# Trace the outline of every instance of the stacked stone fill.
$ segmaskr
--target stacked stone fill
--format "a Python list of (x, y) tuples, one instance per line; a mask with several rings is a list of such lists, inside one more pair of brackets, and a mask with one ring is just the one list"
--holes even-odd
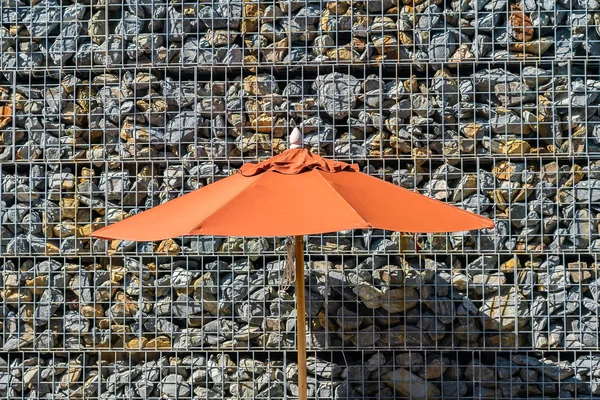
[(600, 3), (595, 0), (477, 0), (272, 1), (212, 0), (0, 0), (0, 398), (33, 399), (297, 399), (295, 288), (282, 287), (285, 238), (187, 237), (147, 243), (90, 239), (89, 233), (234, 174), (244, 162), (261, 160), (288, 149), (290, 132), (297, 126), (302, 132), (304, 146), (325, 156), (359, 164), (362, 172), (494, 219), (495, 229), (430, 235), (355, 230), (311, 236), (305, 241), (310, 399), (594, 398), (600, 395), (600, 264), (597, 256), (600, 244)]

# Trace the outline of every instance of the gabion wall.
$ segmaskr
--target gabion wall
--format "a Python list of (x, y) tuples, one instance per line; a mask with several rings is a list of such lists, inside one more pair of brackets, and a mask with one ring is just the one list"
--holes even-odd
[(298, 397), (295, 333), (294, 288), (281, 287), (285, 238), (176, 238), (154, 243), (90, 240), (89, 233), (230, 175), (243, 164), (283, 152), (293, 127), (301, 128), (305, 147), (322, 155), (359, 164), (363, 172), (494, 219), (496, 229), (440, 235), (420, 235), (379, 231), (345, 231), (306, 238), (309, 397), (319, 399), (593, 398), (600, 395), (600, 262), (597, 256), (600, 246), (600, 3), (595, 0), (484, 0), (266, 1), (218, 0), (1, 0), (0, 55), (0, 398), (15, 399), (292, 399)]

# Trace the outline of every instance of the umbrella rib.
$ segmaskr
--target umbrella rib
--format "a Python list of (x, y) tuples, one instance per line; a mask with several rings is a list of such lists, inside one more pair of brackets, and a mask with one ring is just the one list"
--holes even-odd
[[(208, 220), (214, 215), (225, 207), (241, 195), (247, 190), (255, 184), (263, 174), (261, 174), (249, 184), (237, 193), (224, 203), (217, 208), (206, 217), (202, 221), (195, 225), (188, 231), (187, 235), (189, 235), (195, 230)], [(269, 171), (265, 172), (266, 173)], [(249, 178), (251, 177), (246, 177)]]
[(317, 173), (331, 190), (356, 214), (360, 219), (363, 223), (364, 224), (364, 228), (362, 229), (372, 229), (374, 228), (371, 224), (366, 221), (362, 217), (346, 199), (338, 192), (324, 176), (322, 171), (316, 169), (312, 171), (316, 171)]

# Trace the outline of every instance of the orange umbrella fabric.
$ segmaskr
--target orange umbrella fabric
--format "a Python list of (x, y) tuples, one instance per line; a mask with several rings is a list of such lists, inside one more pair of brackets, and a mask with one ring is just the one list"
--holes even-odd
[(244, 164), (239, 173), (112, 225), (93, 232), (91, 237), (143, 241), (151, 241), (187, 235), (252, 236), (295, 236), (296, 290), (299, 400), (307, 400), (307, 390), (303, 235), (351, 229), (377, 228), (403, 232), (452, 232), (494, 227), (491, 220), (413, 192), (359, 172), (358, 166), (325, 159), (306, 150), (297, 148), (287, 150), (281, 154), (258, 164)]
[(120, 222), (93, 232), (92, 236), (99, 238), (150, 241), (188, 235), (251, 236), (296, 236), (345, 230), (378, 228), (393, 231), (426, 233), (463, 231), (494, 227), (491, 220), (359, 172), (356, 165), (325, 159), (304, 149), (289, 149), (279, 155), (258, 164), (245, 164), (238, 173)]

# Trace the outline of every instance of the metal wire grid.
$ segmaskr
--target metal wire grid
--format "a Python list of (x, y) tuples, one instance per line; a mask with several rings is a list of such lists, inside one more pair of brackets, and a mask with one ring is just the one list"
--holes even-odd
[[(62, 80), (21, 81), (15, 76), (3, 92), (1, 189), (4, 206), (0, 244), (7, 254), (88, 254), (97, 252), (177, 254), (182, 251), (240, 253), (246, 248), (237, 239), (215, 247), (212, 240), (164, 241), (157, 246), (127, 242), (89, 242), (87, 236), (92, 230), (188, 192), (235, 172), (242, 162), (274, 154), (287, 148), (287, 134), (294, 125), (303, 128), (305, 145), (325, 155), (359, 163), (365, 172), (496, 219), (497, 230), (430, 236), (415, 240), (406, 235), (375, 233), (390, 240), (365, 241), (363, 232), (345, 232), (312, 239), (307, 250), (321, 253), (363, 251), (490, 252), (595, 251), (599, 245), (596, 218), (598, 196), (597, 77), (586, 63), (584, 67), (551, 65), (542, 69), (521, 64), (513, 75), (486, 62), (450, 76), (449, 70), (425, 71), (419, 79), (413, 69), (393, 68), (394, 78), (377, 78), (391, 71), (362, 68), (330, 68), (281, 74), (276, 70), (203, 75), (197, 70), (172, 72), (165, 70), (104, 71), (100, 76), (90, 72), (65, 73)], [(277, 248), (275, 240), (264, 240), (247, 250), (266, 253)], [(546, 91), (526, 89), (540, 82), (549, 73)], [(526, 72), (538, 74), (530, 79), (516, 74)], [(330, 97), (344, 86), (341, 98)], [(519, 88), (518, 95), (512, 92), (515, 82)], [(159, 105), (155, 114), (152, 99)], [(364, 79), (362, 86), (354, 75)], [(198, 86), (202, 95), (193, 94)]]
[[(339, 350), (350, 351), (414, 349), (447, 351), (456, 349), (473, 350), (596, 350), (600, 332), (599, 320), (600, 280), (596, 255), (560, 255), (537, 256), (414, 255), (400, 256), (308, 256), (306, 266), (308, 345), (310, 351)], [(282, 289), (283, 257), (180, 257), (19, 258), (2, 260), (2, 351), (69, 351), (126, 350), (130, 352), (207, 350), (214, 351), (295, 351), (295, 288)]]
[[(486, 159), (462, 159), (454, 164), (435, 160), (363, 160), (360, 164), (365, 172), (426, 195), (490, 217), (497, 222), (494, 229), (443, 234), (417, 235), (385, 231), (352, 230), (309, 236), (307, 248), (308, 254), (416, 253), (512, 253), (524, 254), (596, 252), (600, 243), (597, 216), (599, 210), (598, 161), (589, 156), (562, 158)], [(3, 202), (0, 217), (0, 247), (4, 255), (92, 255), (209, 254), (252, 255), (283, 254), (281, 238), (226, 238), (218, 237), (176, 238), (158, 242), (108, 241), (88, 238), (92, 231), (187, 193), (231, 174), (241, 164), (206, 161), (155, 161), (90, 163), (86, 161), (54, 164), (32, 163), (29, 169), (25, 163), (3, 163), (0, 169), (0, 197)]]
[[(284, 353), (259, 353), (151, 352), (131, 354), (112, 352), (93, 353), (10, 353), (0, 355), (0, 394), (7, 398), (30, 398), (43, 395), (59, 398), (78, 398), (101, 399), (108, 397), (162, 399), (166, 397), (182, 399), (292, 399), (297, 397), (295, 361)], [(486, 352), (370, 352), (340, 353), (333, 352), (313, 353), (308, 360), (308, 389), (310, 399), (362, 399), (429, 398), (471, 399), (490, 398), (594, 398), (598, 393), (598, 354), (586, 352), (535, 353), (523, 352), (507, 352), (502, 354)]]
[(208, 73), (193, 68), (97, 70), (63, 70), (56, 77), (22, 78), (5, 71), (6, 82), (0, 82), (0, 161), (5, 162), (77, 162), (88, 160), (100, 166), (103, 161), (140, 161), (194, 160), (246, 161), (279, 153), (288, 147), (287, 136), (296, 125), (304, 132), (304, 145), (324, 156), (355, 159), (447, 159), (450, 163), (461, 159), (583, 156), (599, 154), (600, 132), (598, 115), (600, 71), (593, 63), (572, 64), (472, 63), (459, 69), (420, 69), (416, 66), (391, 68), (343, 67), (298, 68), (293, 71), (274, 68), (248, 70), (243, 68), (213, 69)]
[(598, 2), (531, 2), (503, 1), (465, 2), (420, 1), (406, 4), (390, 0), (368, 1), (299, 1), (289, 2), (227, 0), (194, 2), (182, 1), (145, 1), (103, 2), (42, 0), (38, 2), (6, 1), (0, 4), (2, 68), (25, 74), (59, 69), (68, 66), (87, 68), (94, 66), (121, 68), (143, 65), (200, 65), (206, 68), (220, 65), (317, 64), (379, 64), (496, 61), (597, 59), (600, 55)]
[[(5, 386), (8, 398), (39, 397), (56, 375), (68, 376), (54, 397), (159, 397), (166, 390), (177, 390), (170, 398), (294, 398), (294, 386), (284, 375), (293, 367), (294, 331), (293, 288), (281, 293), (278, 239), (177, 239), (154, 244), (88, 242), (89, 231), (233, 173), (243, 162), (274, 154), (287, 148), (287, 133), (297, 124), (303, 129), (305, 145), (325, 156), (359, 162), (365, 172), (496, 218), (497, 230), (424, 237), (387, 232), (346, 232), (308, 238), (309, 351), (335, 350), (324, 357), (352, 370), (320, 376), (310, 383), (312, 398), (549, 398), (587, 398), (599, 394), (598, 372), (597, 179), (599, 132), (597, 128), (598, 81), (596, 4), (523, 4), (524, 14), (504, 2), (492, 2), (477, 11), (462, 3), (391, 5), (386, 2), (296, 2), (275, 4), (244, 2), (239, 29), (230, 2), (157, 4), (137, 3), (70, 6), (41, 0), (32, 6), (18, 2), (0, 2), (2, 64), (0, 139), (2, 217), (0, 239), (1, 253), (20, 257), (2, 260), (2, 344), (8, 368), (0, 365), (0, 397)], [(229, 350), (233, 361), (226, 370), (217, 363), (202, 385), (182, 384), (203, 368), (174, 366), (140, 385), (139, 368), (164, 350), (182, 349), (181, 360), (201, 349), (207, 360)], [(245, 351), (274, 349), (272, 353), (248, 353), (248, 360), (273, 361), (270, 377), (258, 379), (241, 366)], [(118, 366), (93, 366), (97, 349), (127, 350)], [(46, 368), (22, 350), (38, 350), (42, 359), (69, 363), (69, 370), (41, 376)], [(547, 355), (584, 369), (572, 373), (537, 363)], [(32, 10), (56, 10), (55, 23), (27, 20)], [(532, 359), (517, 358), (516, 350), (557, 350), (553, 353), (528, 352)], [(448, 358), (454, 365), (436, 378)], [(80, 377), (76, 365), (92, 365)], [(561, 60), (581, 60), (581, 64), (557, 64)], [(540, 57), (528, 53), (550, 46)], [(369, 367), (384, 358), (387, 367)], [(296, 23), (308, 25), (298, 36)], [(73, 18), (83, 22), (77, 34)], [(211, 261), (222, 269), (210, 273)], [(382, 254), (367, 258), (366, 250)]]

